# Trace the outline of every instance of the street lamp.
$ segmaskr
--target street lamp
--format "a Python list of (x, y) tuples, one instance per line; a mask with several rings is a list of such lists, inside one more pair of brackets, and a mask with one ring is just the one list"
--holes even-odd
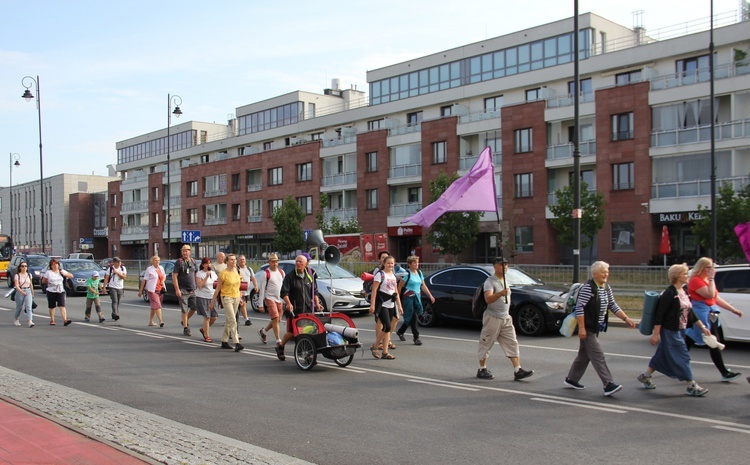
[(12, 240), (16, 243), (14, 235), (13, 226), (13, 197), (12, 188), (13, 184), (12, 179), (12, 172), (13, 166), (19, 167), (20, 165), (19, 158), (20, 160), (20, 155), (17, 153), (10, 153), (9, 158), (9, 170), (10, 182), (9, 186), (10, 198), (10, 235)]
[[(172, 95), (168, 94), (168, 106), (167, 147), (167, 191), (166, 195), (167, 201), (166, 205), (167, 209), (166, 219), (167, 225), (167, 247), (168, 259), (171, 259), (171, 208), (170, 204), (171, 190), (170, 178), (171, 170), (171, 161), (170, 154), (171, 149), (170, 142), (171, 117), (173, 113), (177, 119), (182, 113), (180, 106), (183, 100), (177, 95)], [(175, 106), (174, 110), (172, 112), (172, 106), (173, 102)]]
[(36, 104), (38, 112), (39, 147), (40, 165), (40, 201), (41, 223), (41, 251), (43, 255), (45, 252), (45, 223), (44, 200), (44, 187), (43, 183), (44, 179), (43, 170), (43, 153), (42, 136), (41, 115), (39, 75), (37, 75), (36, 79), (30, 76), (25, 76), (22, 80), (22, 85), (26, 88), (22, 96), (27, 102), (35, 98), (34, 94), (30, 90), (32, 85), (36, 85)]

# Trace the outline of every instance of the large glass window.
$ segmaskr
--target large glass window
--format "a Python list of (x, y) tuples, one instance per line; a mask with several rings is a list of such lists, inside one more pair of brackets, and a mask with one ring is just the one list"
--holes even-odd
[(634, 137), (634, 128), (633, 113), (631, 112), (613, 115), (612, 116), (612, 140), (615, 141), (633, 139)]
[(366, 191), (366, 209), (370, 210), (378, 208), (378, 189), (370, 189)]
[(522, 153), (529, 152), (533, 151), (533, 135), (532, 128), (526, 128), (522, 129), (514, 130), (515, 140), (515, 153)]
[(515, 251), (520, 253), (533, 252), (533, 227), (529, 226), (524, 226), (520, 227), (515, 227)]
[(277, 168), (272, 168), (268, 170), (268, 176), (269, 186), (278, 185), (282, 184), (283, 180), (283, 172), (282, 167), (275, 167)]
[(308, 163), (297, 164), (297, 182), (309, 181), (313, 180), (312, 179), (312, 162), (306, 162)]
[(524, 173), (520, 174), (514, 174), (514, 195), (516, 198), (531, 197), (533, 196), (533, 173)]
[[(239, 130), (239, 135), (245, 135), (280, 127), (296, 124), (302, 119), (304, 119), (304, 102), (295, 102), (241, 116), (238, 118)], [(309, 117), (315, 117), (315, 107), (312, 103), (308, 108), (309, 112)]]
[(297, 197), (296, 200), (302, 211), (306, 215), (311, 215), (313, 210), (312, 203), (312, 196), (304, 196), (302, 197)]
[(433, 160), (433, 164), (440, 164), (448, 162), (447, 161), (446, 144), (445, 140), (440, 142), (436, 142), (432, 144)]
[(630, 163), (612, 164), (613, 180), (613, 190), (619, 190), (634, 189), (634, 162), (628, 162)]
[(377, 157), (377, 152), (368, 152), (365, 154), (366, 158), (366, 172), (375, 172), (378, 170)]
[(269, 217), (272, 217), (276, 209), (281, 208), (283, 203), (283, 199), (275, 199), (273, 200), (269, 200)]
[(635, 227), (633, 222), (619, 222), (617, 223), (612, 223), (612, 232), (611, 239), (613, 251), (635, 251), (635, 246), (634, 242), (635, 236)]

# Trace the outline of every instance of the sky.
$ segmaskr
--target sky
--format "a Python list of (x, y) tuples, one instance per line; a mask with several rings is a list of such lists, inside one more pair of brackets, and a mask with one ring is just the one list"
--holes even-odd
[[(425, 0), (390, 0), (341, 2), (242, 0), (195, 1), (191, 0), (43, 0), (31, 1), (0, 0), (0, 16), (4, 19), (0, 34), (0, 164), (17, 152), (21, 166), (13, 168), (13, 185), (39, 180), (39, 134), (36, 104), (22, 99), (24, 76), (39, 76), (44, 167), (44, 177), (65, 173), (107, 175), (107, 165), (116, 164), (116, 142), (167, 127), (167, 94), (176, 94), (181, 98), (183, 115), (171, 124), (194, 120), (224, 124), (236, 108), (297, 90), (320, 93), (337, 77), (343, 86), (367, 91), (366, 71), (573, 16), (573, 0), (514, 1), (502, 0), (469, 0), (465, 2)], [(579, 0), (579, 13), (592, 12), (625, 26), (634, 26), (634, 12), (642, 10), (641, 24), (650, 31), (710, 17), (710, 0), (604, 2)], [(715, 15), (737, 11), (741, 0), (713, 0)], [(0, 186), (8, 186), (10, 179), (6, 169), (0, 169)]]

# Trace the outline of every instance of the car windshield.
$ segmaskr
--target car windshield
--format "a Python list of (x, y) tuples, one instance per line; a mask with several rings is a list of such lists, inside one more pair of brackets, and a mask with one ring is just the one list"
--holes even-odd
[(94, 262), (88, 261), (77, 261), (75, 262), (69, 262), (63, 263), (63, 268), (67, 271), (100, 271), (100, 267)]
[(311, 268), (315, 270), (318, 275), (318, 278), (323, 279), (331, 279), (331, 274), (334, 279), (339, 279), (356, 278), (353, 274), (337, 265), (328, 267), (331, 272), (330, 275), (324, 263), (319, 263), (314, 261), (310, 263)]
[(26, 261), (30, 267), (43, 267), (47, 265), (49, 261), (49, 258), (32, 257), (28, 257)]
[(512, 286), (533, 285), (542, 285), (543, 283), (520, 270), (512, 268), (509, 268), (506, 273), (506, 277), (508, 285)]

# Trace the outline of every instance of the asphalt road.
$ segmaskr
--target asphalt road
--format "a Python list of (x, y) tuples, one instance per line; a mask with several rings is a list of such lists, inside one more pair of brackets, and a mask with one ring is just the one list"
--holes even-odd
[[(263, 345), (255, 331), (265, 322), (265, 315), (253, 314), (254, 326), (240, 328), (246, 350), (240, 353), (218, 349), (223, 318), (212, 329), (213, 344), (205, 344), (198, 335), (198, 316), (192, 317), (193, 337), (183, 337), (176, 306), (165, 305), (165, 328), (148, 327), (148, 306), (128, 291), (119, 322), (83, 323), (84, 297), (69, 298), (68, 309), (73, 325), (49, 327), (47, 314), (37, 314), (35, 328), (13, 327), (9, 300), (0, 301), (0, 365), (189, 425), (320, 464), (381, 463), (576, 463), (598, 461), (613, 463), (674, 463), (690, 459), (699, 462), (745, 463), (750, 452), (750, 387), (744, 377), (750, 374), (750, 344), (731, 344), (723, 354), (730, 368), (745, 373), (740, 382), (722, 383), (705, 350), (693, 349), (695, 378), (710, 391), (705, 398), (687, 398), (683, 383), (655, 374), (656, 391), (646, 391), (634, 377), (644, 369), (654, 349), (638, 331), (615, 327), (601, 337), (611, 371), (625, 388), (611, 398), (603, 397), (600, 382), (591, 368), (584, 377), (585, 391), (566, 390), (561, 383), (577, 350), (577, 341), (553, 335), (540, 338), (521, 338), (521, 365), (536, 372), (528, 381), (512, 382), (512, 368), (496, 345), (488, 363), (496, 378), (488, 382), (475, 378), (478, 327), (422, 329), (423, 347), (397, 341), (396, 360), (374, 360), (367, 351), (357, 353), (351, 366), (340, 369), (323, 357), (309, 373), (299, 370), (289, 355), (286, 362), (277, 361), (272, 344)], [(354, 317), (365, 347), (374, 340), (371, 317)], [(109, 316), (108, 297), (102, 299), (105, 317)]]

